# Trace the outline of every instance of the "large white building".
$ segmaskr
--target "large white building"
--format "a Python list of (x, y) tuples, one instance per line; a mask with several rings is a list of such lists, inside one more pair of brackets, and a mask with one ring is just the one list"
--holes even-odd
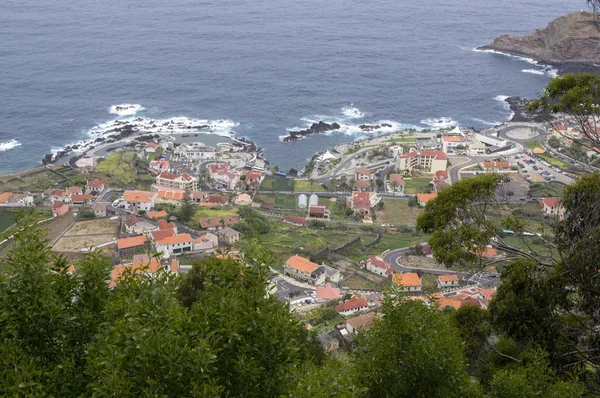
[(405, 155), (398, 156), (398, 165), (399, 171), (409, 171), (415, 168), (431, 173), (434, 173), (440, 170), (445, 170), (447, 166), (447, 157), (445, 152), (441, 150), (425, 151), (418, 151), (413, 149), (412, 151)]
[(215, 159), (217, 153), (214, 147), (197, 144), (183, 144), (174, 149), (174, 154), (178, 156), (182, 156), (187, 158), (191, 160), (206, 160)]

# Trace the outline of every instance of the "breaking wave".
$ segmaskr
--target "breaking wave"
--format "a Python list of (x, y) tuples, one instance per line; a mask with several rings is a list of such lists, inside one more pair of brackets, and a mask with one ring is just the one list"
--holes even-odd
[(116, 105), (112, 105), (109, 109), (109, 113), (121, 116), (134, 116), (139, 112), (145, 109), (144, 107), (139, 104), (120, 104)]
[(421, 124), (428, 126), (434, 129), (443, 129), (453, 127), (458, 125), (458, 121), (453, 120), (452, 118), (446, 117), (442, 117), (438, 118), (431, 118), (425, 119), (420, 121)]
[(362, 118), (366, 115), (362, 112), (352, 104), (348, 106), (342, 107), (342, 112), (345, 117), (352, 119), (358, 118)]
[(507, 111), (509, 111), (509, 115), (507, 119), (507, 120), (511, 120), (515, 113), (511, 110), (510, 105), (506, 100), (511, 97), (504, 95), (501, 95), (494, 97), (494, 100), (500, 102)]
[(503, 124), (500, 122), (494, 122), (488, 121), (478, 118), (473, 117), (473, 118), (470, 119), (472, 120), (486, 126), (493, 127)]
[(533, 69), (524, 69), (520, 72), (527, 73), (538, 75), (545, 75), (546, 73), (546, 71)]
[(12, 139), (11, 140), (1, 143), (0, 144), (0, 152), (4, 152), (12, 149), (16, 147), (21, 145), (21, 144), (18, 140)]

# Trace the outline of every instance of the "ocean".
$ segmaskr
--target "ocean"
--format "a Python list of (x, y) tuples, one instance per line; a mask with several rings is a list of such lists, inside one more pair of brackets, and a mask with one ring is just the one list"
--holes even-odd
[[(269, 0), (258, 2), (235, 0), (85, 0), (3, 0), (0, 7), (0, 173), (20, 171), (38, 165), (45, 154), (90, 137), (90, 131), (98, 131), (120, 119), (140, 119), (142, 123), (179, 117), (182, 124), (211, 124), (216, 131), (248, 138), (264, 149), (267, 160), (283, 169), (300, 168), (317, 152), (336, 144), (364, 137), (358, 125), (388, 121), (394, 129), (454, 126), (485, 128), (506, 120), (510, 115), (502, 96), (536, 97), (554, 73), (540, 66), (507, 56), (473, 51), (475, 47), (487, 44), (500, 34), (528, 34), (560, 15), (586, 7), (584, 0), (566, 2), (562, 0), (440, 1)], [(281, 138), (291, 129), (302, 129), (319, 120), (341, 123), (341, 129), (328, 135), (312, 136), (294, 143), (282, 143)], [(120, 104), (137, 105), (126, 111), (113, 108)]]

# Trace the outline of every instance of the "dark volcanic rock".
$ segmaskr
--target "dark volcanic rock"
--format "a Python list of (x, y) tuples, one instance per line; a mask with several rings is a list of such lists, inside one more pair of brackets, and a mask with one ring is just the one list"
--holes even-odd
[(548, 120), (548, 114), (539, 112), (535, 113), (531, 113), (527, 112), (525, 108), (529, 104), (530, 100), (519, 98), (521, 97), (510, 97), (505, 100), (509, 105), (511, 110), (514, 114), (510, 121), (513, 122), (533, 122), (542, 123)]
[(282, 142), (289, 142), (298, 140), (303, 138), (309, 135), (326, 133), (326, 132), (340, 129), (340, 125), (336, 122), (329, 124), (321, 121), (318, 123), (313, 123), (308, 129), (299, 131), (293, 131), (289, 132), (289, 135), (284, 138)]
[(362, 131), (369, 132), (381, 129), (382, 128), (389, 128), (393, 127), (391, 124), (383, 123), (380, 125), (369, 125), (363, 124), (359, 126), (359, 127)]
[(581, 11), (562, 16), (549, 23), (546, 28), (538, 29), (532, 34), (524, 36), (517, 36), (503, 35), (494, 40), (491, 44), (478, 48), (484, 50), (492, 50), (511, 55), (519, 56), (533, 59), (543, 64), (555, 66), (562, 73), (590, 71), (600, 71), (600, 29), (599, 22), (593, 13)]

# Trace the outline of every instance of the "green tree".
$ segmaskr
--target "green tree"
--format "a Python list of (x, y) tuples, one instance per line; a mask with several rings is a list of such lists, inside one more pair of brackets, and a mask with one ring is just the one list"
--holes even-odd
[(479, 396), (478, 388), (470, 379), (466, 371), (466, 363), (458, 332), (445, 314), (434, 308), (429, 308), (421, 302), (389, 297), (384, 300), (383, 309), (384, 317), (358, 338), (359, 347), (355, 354), (356, 373), (361, 384), (368, 389), (367, 397), (442, 397)]
[(548, 145), (555, 149), (560, 147), (560, 143), (559, 139), (555, 136), (550, 136), (547, 141)]
[(191, 199), (191, 192), (188, 190), (186, 190), (183, 196), (178, 214), (179, 220), (185, 223), (191, 220), (195, 213), (195, 207)]

